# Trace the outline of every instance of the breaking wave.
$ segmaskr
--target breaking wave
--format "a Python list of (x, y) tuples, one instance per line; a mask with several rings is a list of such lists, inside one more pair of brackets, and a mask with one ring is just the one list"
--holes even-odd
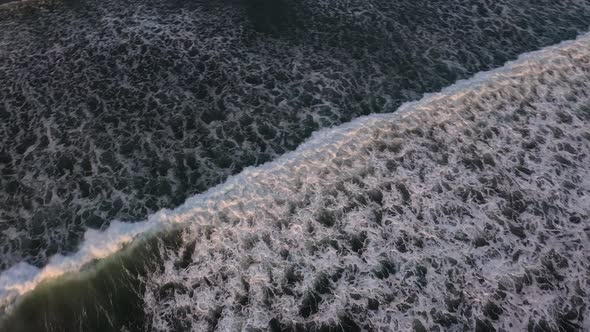
[[(250, 167), (217, 186), (191, 198), (175, 210), (162, 210), (142, 223), (113, 223), (104, 231), (87, 231), (80, 250), (71, 256), (54, 256), (42, 270), (22, 262), (0, 274), (1, 295), (5, 305), (28, 292), (35, 297), (35, 287), (45, 280), (76, 271), (97, 258), (109, 257), (135, 238), (157, 237), (171, 226), (180, 232), (175, 244), (155, 246), (162, 266), (142, 274), (139, 296), (149, 327), (155, 330), (186, 330), (268, 328), (277, 330), (320, 329), (423, 329), (436, 326), (445, 330), (460, 329), (590, 328), (587, 305), (589, 262), (590, 168), (590, 35), (524, 55), (501, 68), (481, 74), (401, 107), (395, 113), (365, 116), (338, 127), (320, 130), (293, 152), (258, 167)], [(13, 327), (20, 313), (17, 301), (3, 324)], [(116, 312), (105, 310), (115, 330), (126, 324), (114, 318)]]

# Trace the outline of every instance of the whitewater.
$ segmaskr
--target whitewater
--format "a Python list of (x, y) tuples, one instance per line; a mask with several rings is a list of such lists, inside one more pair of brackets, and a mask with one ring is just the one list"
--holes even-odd
[[(342, 328), (347, 329), (417, 329), (435, 325), (449, 330), (474, 329), (590, 329), (587, 303), (590, 248), (590, 231), (587, 222), (590, 211), (590, 112), (590, 33), (569, 41), (524, 55), (498, 69), (481, 73), (414, 102), (406, 103), (393, 113), (364, 116), (345, 124), (316, 132), (294, 151), (257, 167), (250, 167), (174, 209), (164, 209), (141, 222), (113, 222), (103, 231), (87, 230), (77, 252), (69, 255), (54, 255), (42, 269), (22, 262), (0, 273), (0, 296), (7, 326), (23, 330), (10, 315), (18, 316), (20, 299), (35, 295), (36, 287), (49, 280), (78, 273), (87, 264), (141, 246), (146, 240), (174, 230), (181, 232), (179, 245), (158, 247), (163, 266), (143, 276), (142, 306), (153, 330), (187, 330), (263, 328), (282, 329)], [(99, 263), (84, 270), (83, 275), (102, 269)]]
[(21, 1), (0, 8), (0, 181), (0, 272), (22, 262), (41, 268), (56, 254), (67, 255), (75, 253), (88, 229), (106, 229), (111, 221), (138, 222), (163, 208), (175, 208), (191, 196), (205, 191), (250, 166), (257, 166), (295, 149), (320, 128), (336, 126), (363, 115), (394, 112), (403, 102), (418, 100), (425, 93), (434, 92), (479, 72), (496, 68), (524, 53), (574, 38), (588, 29), (590, 7), (585, 0), (543, 2), (514, 0), (486, 2), (479, 0), (419, 1), (357, 0), (295, 1), (240, 0), (234, 1), (78, 0), (74, 1)]

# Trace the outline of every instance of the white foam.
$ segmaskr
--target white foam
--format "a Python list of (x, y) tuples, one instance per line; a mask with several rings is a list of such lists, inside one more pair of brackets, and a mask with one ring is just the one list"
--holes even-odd
[(304, 165), (308, 168), (310, 164), (324, 165), (330, 155), (342, 147), (354, 146), (359, 137), (371, 134), (366, 128), (375, 128), (405, 117), (411, 117), (413, 113), (426, 111), (441, 100), (458, 99), (481, 84), (490, 82), (506, 76), (513, 77), (533, 74), (537, 64), (546, 61), (559, 59), (564, 50), (590, 44), (590, 34), (584, 34), (573, 41), (569, 41), (520, 56), (518, 60), (507, 63), (504, 67), (488, 72), (476, 74), (472, 79), (460, 81), (439, 93), (429, 94), (419, 101), (403, 104), (396, 113), (372, 115), (359, 118), (338, 127), (320, 130), (293, 152), (287, 153), (276, 160), (257, 167), (249, 167), (237, 175), (228, 178), (226, 182), (190, 198), (181, 206), (173, 210), (163, 210), (149, 217), (146, 221), (131, 223), (113, 221), (105, 231), (88, 230), (78, 251), (70, 256), (57, 255), (52, 257), (47, 265), (40, 269), (22, 262), (0, 273), (0, 308), (5, 306), (24, 294), (32, 290), (41, 282), (61, 276), (66, 273), (78, 271), (82, 266), (96, 259), (100, 259), (113, 254), (139, 236), (157, 231), (170, 224), (192, 222), (207, 223), (210, 216), (233, 206), (241, 206), (240, 211), (247, 213), (255, 207), (258, 201), (264, 201), (277, 195), (270, 195), (269, 188), (264, 182), (275, 175), (289, 177), (290, 171)]

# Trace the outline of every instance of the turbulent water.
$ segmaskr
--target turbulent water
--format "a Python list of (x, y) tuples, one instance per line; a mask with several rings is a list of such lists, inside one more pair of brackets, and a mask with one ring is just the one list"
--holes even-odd
[(530, 54), (501, 68), (461, 82), (411, 104), (399, 106), (530, 51), (574, 37), (590, 26), (590, 5), (585, 1), (265, 1), (135, 1), (28, 2), (0, 7), (0, 331), (122, 331), (257, 330), (286, 331), (388, 330), (567, 331), (590, 330), (588, 299), (590, 289), (590, 35)]
[(111, 220), (138, 221), (161, 208), (179, 206), (188, 196), (203, 191), (250, 165), (257, 165), (294, 148), (318, 128), (343, 123), (359, 115), (394, 111), (403, 101), (418, 99), (423, 92), (432, 92), (479, 71), (498, 66), (522, 53), (572, 38), (589, 27), (590, 7), (586, 1), (413, 1), (367, 0), (357, 1), (278, 0), (208, 1), (84, 1), (42, 6), (9, 6), (0, 12), (0, 197), (0, 269), (5, 269), (22, 261), (42, 267), (53, 254), (74, 252), (87, 228), (106, 228)]
[(174, 223), (183, 226), (150, 236), (109, 259), (56, 282), (42, 285), (23, 299), (2, 322), (6, 331), (54, 330), (136, 330), (177, 331), (200, 330), (296, 331), (307, 330), (383, 330), (572, 331), (589, 329), (587, 300), (590, 289), (590, 229), (588, 222), (590, 204), (590, 34), (576, 40), (533, 53), (498, 70), (477, 76), (390, 114), (365, 117), (333, 129), (321, 131), (295, 151), (263, 166), (246, 170), (202, 195), (195, 196), (174, 211), (163, 211), (146, 222), (131, 224), (143, 230)]

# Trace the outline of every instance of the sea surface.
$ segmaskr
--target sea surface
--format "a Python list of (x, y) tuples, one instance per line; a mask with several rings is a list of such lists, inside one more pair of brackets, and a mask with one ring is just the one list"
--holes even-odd
[(62, 2), (20, 2), (0, 6), (0, 331), (389, 331), (393, 330), (438, 331), (589, 331), (590, 253), (590, 40), (590, 4), (586, 1), (412, 1), (358, 0), (68, 1)]

